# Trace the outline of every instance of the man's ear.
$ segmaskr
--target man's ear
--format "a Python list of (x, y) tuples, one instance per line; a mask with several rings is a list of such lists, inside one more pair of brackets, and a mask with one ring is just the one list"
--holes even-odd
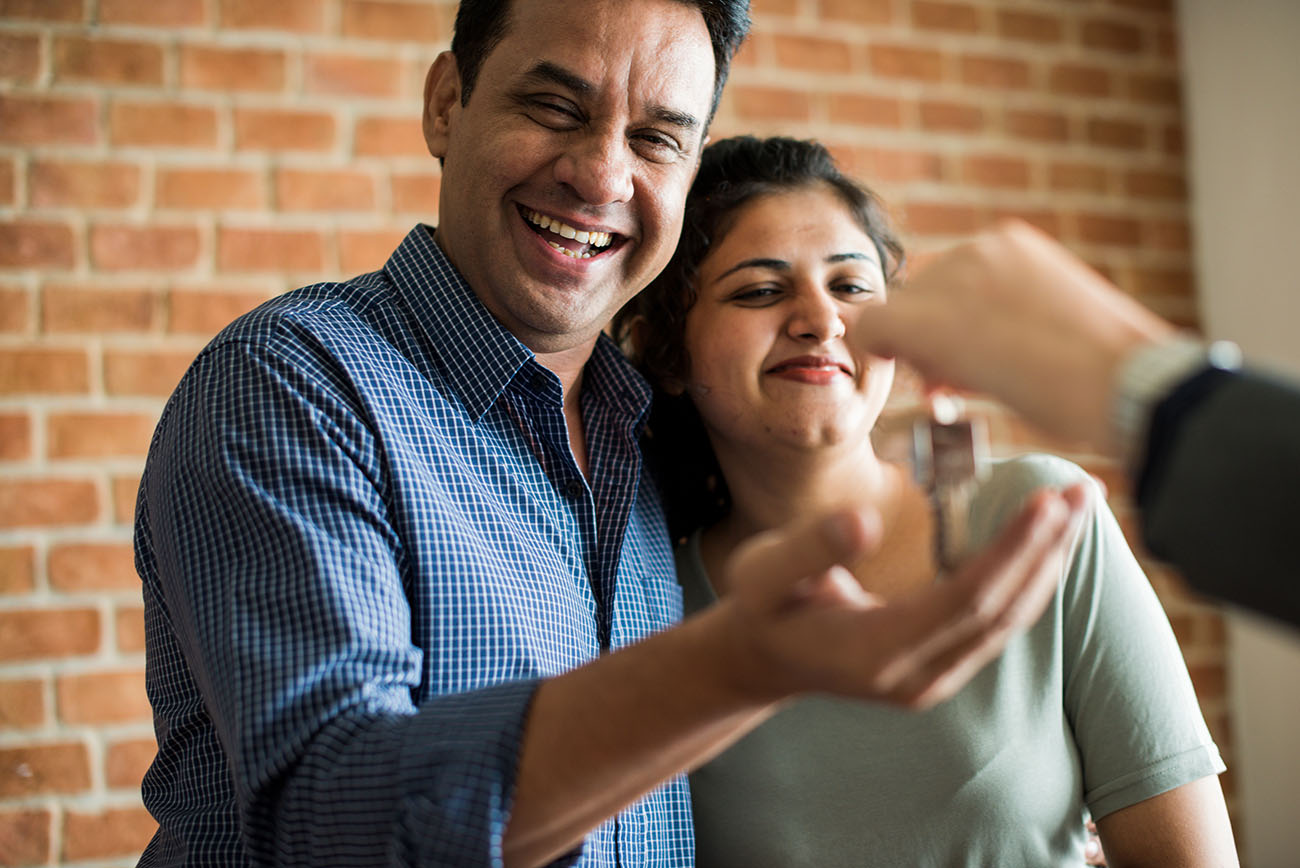
[(450, 50), (440, 53), (430, 67), (425, 80), (422, 129), (428, 150), (432, 156), (441, 159), (446, 155), (451, 126), (461, 106), (461, 81), (457, 64), (454, 56)]

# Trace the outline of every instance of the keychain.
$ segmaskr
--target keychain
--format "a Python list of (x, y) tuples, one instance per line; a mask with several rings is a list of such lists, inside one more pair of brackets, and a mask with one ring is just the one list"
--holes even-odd
[(916, 418), (912, 426), (911, 447), (915, 479), (929, 497), (934, 517), (935, 556), (942, 572), (951, 572), (967, 553), (969, 541), (969, 508), (971, 499), (987, 472), (988, 464), (987, 430), (983, 420), (964, 417), (958, 400), (944, 396), (931, 399), (930, 415)]

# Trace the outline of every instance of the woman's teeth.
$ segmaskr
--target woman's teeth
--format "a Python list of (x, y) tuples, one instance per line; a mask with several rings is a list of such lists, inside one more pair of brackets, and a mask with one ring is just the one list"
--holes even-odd
[[(611, 233), (579, 230), (545, 214), (529, 209), (523, 209), (524, 216), (532, 223), (542, 229), (567, 239), (590, 245), (593, 248), (603, 248), (611, 244), (613, 237)], [(574, 258), (590, 258), (592, 254), (588, 251), (581, 252), (575, 251), (553, 241), (548, 241), (549, 246)]]

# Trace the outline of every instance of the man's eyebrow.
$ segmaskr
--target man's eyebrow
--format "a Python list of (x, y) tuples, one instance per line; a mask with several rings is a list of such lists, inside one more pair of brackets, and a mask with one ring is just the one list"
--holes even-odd
[[(595, 91), (596, 86), (585, 78), (551, 61), (539, 61), (525, 73), (525, 79), (558, 84), (577, 94), (586, 95)], [(654, 119), (686, 130), (698, 130), (702, 125), (699, 119), (689, 113), (661, 105), (651, 105), (647, 110)]]

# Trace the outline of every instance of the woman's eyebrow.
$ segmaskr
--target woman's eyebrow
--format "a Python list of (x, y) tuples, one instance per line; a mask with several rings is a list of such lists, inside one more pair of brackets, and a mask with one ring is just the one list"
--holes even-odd
[(718, 280), (737, 271), (749, 268), (765, 268), (780, 271), (789, 271), (792, 267), (788, 261), (771, 258), (751, 258), (738, 263), (719, 275)]
[(846, 261), (864, 261), (873, 264), (879, 265), (878, 258), (869, 254), (860, 252), (848, 252), (844, 253), (833, 254), (827, 257), (825, 261), (828, 263), (836, 263)]

